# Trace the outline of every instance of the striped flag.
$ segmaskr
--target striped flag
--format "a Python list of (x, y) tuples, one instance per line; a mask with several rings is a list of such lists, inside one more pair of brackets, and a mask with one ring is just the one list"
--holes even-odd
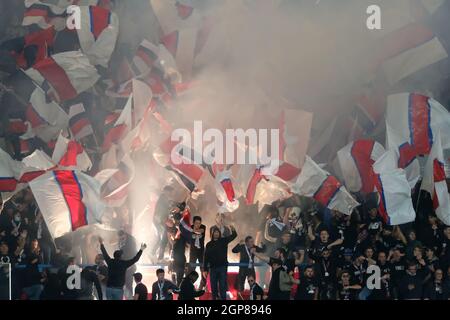
[(416, 172), (418, 164), (416, 160), (417, 156), (429, 155), (433, 144), (436, 131), (440, 129), (443, 146), (445, 148), (450, 148), (450, 113), (437, 101), (423, 95), (411, 93), (402, 93), (389, 96), (388, 101), (386, 119), (387, 143), (388, 149), (395, 149), (399, 157), (398, 167), (407, 170), (408, 180), (413, 187), (418, 180), (420, 172)]
[[(126, 155), (119, 164), (112, 174), (101, 182), (101, 199), (110, 207), (121, 207), (125, 202), (128, 196), (129, 192), (129, 188), (135, 174), (135, 167), (133, 162), (130, 157)], [(100, 172), (96, 175), (96, 179), (99, 180), (98, 177), (104, 175), (104, 173)], [(106, 169), (107, 171), (111, 171), (111, 169)]]
[(52, 4), (46, 3), (36, 0), (25, 0), (25, 10), (24, 17), (22, 23), (23, 26), (30, 26), (34, 24), (38, 26), (42, 29), (46, 29), (54, 25), (58, 27), (57, 30), (62, 30), (65, 26), (66, 8), (57, 6)]
[(84, 150), (81, 144), (73, 140), (69, 140), (60, 135), (57, 141), (53, 152), (52, 159), (53, 162), (58, 165), (59, 168), (65, 170), (75, 170), (88, 171), (92, 167), (92, 163), (87, 154)]
[(115, 1), (113, 0), (59, 0), (58, 5), (59, 7), (64, 8), (65, 8), (71, 5), (84, 6), (96, 6), (111, 10), (113, 5), (112, 1)]
[(78, 51), (70, 51), (55, 54), (42, 60), (29, 69), (24, 72), (45, 91), (48, 100), (52, 100), (58, 102), (63, 102), (75, 98), (81, 93), (91, 88), (96, 83), (99, 78), (97, 71), (91, 64), (87, 56)]
[(161, 27), (162, 34), (160, 40), (175, 59), (179, 72), (186, 78), (190, 78), (196, 58), (205, 45), (209, 36), (212, 26), (211, 19), (209, 19), (191, 3), (186, 1), (164, 0), (151, 0), (151, 5)]
[(83, 104), (79, 103), (74, 105), (70, 107), (69, 112), (69, 124), (70, 130), (75, 140), (79, 140), (93, 134), (93, 129)]
[[(49, 130), (52, 128), (46, 128), (46, 131), (57, 131), (58, 133), (62, 130), (67, 128), (69, 121), (69, 117), (65, 111), (57, 104), (53, 102), (48, 103), (46, 100), (45, 94), (40, 88), (36, 88), (33, 92), (30, 97), (29, 104), (26, 110), (26, 120), (30, 123), (32, 128), (36, 129), (40, 127), (52, 127), (56, 130)], [(55, 136), (51, 137), (51, 133), (49, 137), (43, 137), (43, 140), (47, 141)]]
[(50, 232), (54, 239), (63, 236), (68, 233), (75, 231), (82, 227), (92, 224), (100, 223), (105, 207), (100, 198), (100, 183), (93, 178), (81, 172), (75, 171), (70, 171), (58, 170), (49, 172), (30, 182), (30, 187)]
[(103, 152), (107, 152), (113, 144), (118, 144), (126, 135), (132, 128), (132, 105), (133, 97), (130, 95), (125, 106), (117, 120), (115, 121), (113, 126), (106, 132), (103, 143), (102, 148)]
[(12, 39), (4, 42), (0, 45), (0, 49), (8, 51), (15, 58), (17, 66), (23, 69), (27, 69), (36, 63), (48, 57), (52, 53), (55, 35), (55, 29), (52, 27), (35, 32), (30, 33), (22, 37)]
[(349, 144), (342, 149), (338, 151), (337, 155), (341, 170), (346, 186), (350, 192), (357, 192), (370, 193), (374, 191), (373, 170), (373, 164), (384, 154), (385, 150), (381, 144), (372, 140), (357, 140)]
[(397, 158), (394, 150), (389, 150), (381, 157), (377, 161), (374, 165), (374, 170), (375, 174), (374, 179), (375, 187), (378, 193), (379, 203), (378, 210), (384, 222), (390, 225), (398, 225), (407, 223), (415, 220), (415, 213), (412, 202), (411, 195), (411, 189), (404, 170), (397, 168)]
[(431, 195), (433, 202), (433, 207), (438, 218), (447, 225), (450, 225), (450, 200), (444, 167), (445, 161), (441, 141), (440, 134), (438, 133), (435, 138), (435, 142), (433, 146), (429, 157), (426, 164), (421, 189), (426, 191)]
[(109, 10), (99, 6), (80, 6), (81, 16), (81, 28), (77, 29), (78, 37), (82, 51), (89, 59), (93, 65), (100, 65), (104, 67), (107, 67), (115, 46), (118, 37), (119, 23), (117, 15)]
[(221, 204), (219, 211), (220, 213), (231, 212), (235, 211), (239, 206), (239, 202), (236, 198), (234, 189), (230, 170), (225, 170), (218, 172), (215, 178), (216, 186), (216, 194), (217, 198)]
[(332, 176), (313, 161), (310, 157), (306, 156), (305, 162), (301, 172), (297, 180), (292, 188), (293, 192), (303, 196), (315, 198), (314, 199), (318, 202), (329, 209), (336, 210), (345, 214), (350, 215), (355, 207), (357, 207), (359, 204), (341, 184), (334, 176)]
[(417, 17), (412, 17), (409, 21), (407, 20), (397, 23), (397, 28), (394, 28), (377, 43), (378, 52), (377, 63), (383, 71), (390, 85), (394, 85), (398, 82), (431, 65), (448, 58), (448, 53), (433, 29), (423, 21), (427, 14), (426, 11)]

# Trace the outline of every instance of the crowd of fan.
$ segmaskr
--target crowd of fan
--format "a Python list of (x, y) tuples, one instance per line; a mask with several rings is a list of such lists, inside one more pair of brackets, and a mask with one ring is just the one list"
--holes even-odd
[[(369, 199), (350, 216), (319, 207), (304, 197), (295, 197), (266, 206), (261, 210), (256, 235), (238, 234), (233, 226), (233, 215), (218, 214), (215, 225), (207, 230), (200, 216), (194, 216), (188, 233), (183, 232), (182, 212), (189, 210), (189, 205), (175, 203), (170, 199), (174, 188), (166, 186), (157, 202), (153, 219), (158, 238), (151, 249), (150, 256), (159, 257), (163, 266), (170, 253), (168, 272), (172, 274), (172, 279), (159, 288), (156, 281), (152, 287), (153, 299), (170, 299), (174, 293), (187, 299), (202, 295), (210, 287), (212, 299), (226, 299), (229, 295), (227, 266), (230, 260), (239, 260), (240, 265), (236, 285), (240, 298), (319, 300), (414, 299), (446, 300), (450, 298), (450, 226), (445, 226), (432, 214), (420, 214), (414, 223), (398, 226), (388, 226), (380, 218), (376, 204)], [(98, 250), (94, 266), (86, 266), (81, 290), (69, 290), (65, 284), (68, 266), (75, 264), (70, 245), (53, 241), (29, 189), (25, 190), (4, 205), (0, 217), (0, 262), (12, 265), (12, 299), (69, 299), (92, 298), (96, 292), (92, 288), (97, 287), (97, 298), (108, 297), (108, 289), (117, 282), (109, 269), (112, 260)], [(128, 290), (127, 298), (132, 298), (132, 277), (135, 271), (136, 240), (123, 232), (117, 260), (132, 261), (119, 277), (121, 290), (118, 296), (123, 297), (123, 286)], [(1, 283), (3, 299), (8, 297), (8, 270), (4, 264)], [(201, 280), (197, 291), (192, 284), (199, 278), (195, 266), (201, 266)], [(135, 290), (142, 290), (142, 275), (134, 275), (138, 285)], [(163, 270), (158, 270), (158, 280), (164, 279)], [(189, 295), (179, 289), (186, 286), (188, 282)], [(373, 271), (372, 266), (379, 266), (379, 273)], [(269, 273), (267, 261), (272, 268)], [(244, 286), (247, 279), (249, 286)]]

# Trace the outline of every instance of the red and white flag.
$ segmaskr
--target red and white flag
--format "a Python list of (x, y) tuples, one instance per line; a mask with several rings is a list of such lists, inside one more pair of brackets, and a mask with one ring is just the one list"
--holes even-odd
[(203, 48), (207, 40), (212, 27), (211, 20), (204, 16), (200, 10), (196, 8), (190, 1), (160, 0), (151, 0), (152, 9), (156, 16), (161, 27), (162, 34), (160, 40), (175, 59), (178, 69), (184, 78), (190, 78), (196, 58)]
[(382, 69), (390, 85), (393, 85), (402, 80), (427, 67), (448, 58), (448, 52), (435, 33), (433, 29), (422, 21), (411, 22), (400, 27), (385, 35), (377, 45), (379, 50), (377, 62)]
[(37, 150), (30, 155), (24, 158), (21, 162), (12, 159), (11, 156), (1, 149), (0, 150), (0, 191), (3, 201), (7, 201), (18, 192), (26, 187), (29, 182), (43, 174), (47, 171), (54, 169), (55, 167), (52, 161), (46, 154), (39, 150)]
[(30, 182), (30, 187), (50, 232), (54, 239), (88, 225), (100, 223), (105, 207), (100, 198), (100, 183), (93, 178), (81, 172), (75, 171), (70, 171), (58, 170), (49, 172)]
[(450, 225), (450, 200), (445, 171), (444, 166), (445, 162), (444, 155), (440, 139), (440, 135), (439, 132), (435, 138), (435, 142), (433, 146), (425, 167), (424, 176), (422, 182), (421, 189), (427, 191), (432, 197), (434, 209), (438, 218), (447, 225)]
[(90, 62), (87, 56), (79, 51), (70, 51), (55, 54), (37, 63), (31, 68), (24, 72), (44, 90), (48, 99), (58, 102), (63, 102), (75, 98), (81, 93), (91, 88), (96, 83), (99, 78), (96, 68)]
[(83, 104), (79, 103), (74, 105), (70, 107), (69, 112), (69, 124), (70, 130), (75, 140), (79, 140), (93, 134), (93, 129)]
[(65, 111), (57, 104), (53, 102), (48, 103), (46, 100), (45, 93), (40, 88), (36, 88), (30, 96), (29, 104), (26, 111), (26, 118), (36, 135), (37, 135), (46, 142), (56, 137), (60, 131), (67, 128), (69, 123), (69, 117)]
[(52, 157), (52, 161), (57, 165), (59, 169), (68, 170), (75, 170), (88, 171), (92, 167), (92, 163), (87, 154), (83, 148), (81, 144), (76, 141), (67, 139), (60, 134), (56, 143), (53, 153)]
[(128, 99), (126, 104), (119, 117), (115, 122), (113, 127), (106, 132), (103, 143), (102, 148), (103, 152), (107, 152), (113, 144), (118, 144), (126, 135), (132, 128), (132, 104), (133, 98), (131, 95)]
[[(129, 193), (130, 186), (135, 174), (135, 167), (133, 162), (129, 156), (125, 154), (125, 156), (119, 164), (116, 169), (113, 169), (113, 173), (110, 168), (105, 171), (98, 173), (95, 178), (100, 181), (101, 179), (101, 199), (106, 203), (108, 207), (121, 207), (125, 202), (128, 197)], [(107, 176), (107, 177), (106, 179), (100, 177), (104, 177)], [(108, 172), (112, 174), (108, 176)]]
[(377, 142), (372, 140), (357, 140), (344, 147), (344, 148), (338, 151), (337, 155), (342, 175), (346, 186), (350, 192), (357, 192), (370, 193), (374, 191), (373, 164), (384, 154), (385, 150), (383, 146)]
[(217, 173), (215, 178), (216, 188), (216, 194), (217, 198), (221, 204), (219, 211), (220, 213), (231, 212), (235, 211), (239, 206), (239, 202), (236, 198), (235, 190), (234, 190), (231, 172), (230, 170), (224, 170)]
[(81, 28), (77, 29), (77, 32), (81, 48), (83, 52), (89, 59), (93, 65), (100, 65), (107, 68), (110, 59), (115, 47), (118, 36), (119, 28), (119, 21), (117, 15), (109, 10), (99, 6), (92, 5), (88, 6), (80, 6), (81, 16)]
[(341, 184), (334, 176), (332, 176), (313, 161), (310, 157), (307, 156), (301, 172), (297, 180), (292, 188), (293, 192), (303, 196), (315, 198), (314, 199), (318, 202), (329, 209), (336, 210), (345, 214), (350, 215), (352, 212), (359, 204)]
[(58, 31), (64, 29), (65, 25), (65, 21), (66, 8), (36, 0), (24, 0), (25, 8), (24, 17), (22, 23), (23, 26), (37, 25), (42, 29), (46, 29), (52, 26), (56, 27)]
[(411, 189), (404, 170), (397, 167), (397, 157), (394, 150), (389, 150), (381, 157), (377, 161), (373, 166), (375, 174), (374, 179), (375, 187), (378, 194), (379, 202), (378, 211), (385, 223), (392, 225), (399, 225), (414, 221), (415, 219), (415, 213), (412, 202), (411, 195)]
[(428, 155), (431, 150), (437, 130), (441, 132), (442, 143), (444, 148), (450, 148), (450, 114), (440, 103), (433, 99), (420, 94), (408, 93), (402, 93), (389, 96), (386, 117), (387, 144), (388, 148), (396, 150), (398, 157), (398, 167), (406, 170), (408, 179), (412, 188), (419, 179), (420, 172), (417, 156), (421, 156)]
[(84, 6), (97, 6), (110, 10), (112, 9), (112, 5), (111, 0), (59, 0), (58, 5), (60, 7), (65, 8), (71, 5)]

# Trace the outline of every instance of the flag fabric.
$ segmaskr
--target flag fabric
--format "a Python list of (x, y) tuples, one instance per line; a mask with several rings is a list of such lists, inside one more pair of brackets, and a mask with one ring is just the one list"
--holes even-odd
[(125, 106), (117, 120), (115, 121), (114, 126), (109, 129), (106, 133), (104, 139), (102, 147), (103, 152), (107, 152), (113, 144), (118, 144), (126, 135), (132, 128), (132, 105), (133, 97), (130, 95)]
[(22, 118), (16, 117), (10, 117), (9, 120), (8, 131), (10, 134), (14, 134), (19, 135), (24, 134), (27, 130), (27, 126), (25, 122)]
[(398, 82), (431, 65), (448, 58), (448, 53), (444, 46), (431, 28), (422, 22), (412, 22), (391, 32), (385, 36), (377, 46), (381, 49), (377, 59), (390, 85), (394, 85)]
[(92, 163), (87, 154), (84, 150), (81, 144), (76, 141), (67, 139), (60, 134), (57, 141), (53, 152), (52, 159), (53, 162), (58, 165), (59, 168), (65, 170), (73, 170), (88, 171), (92, 167)]
[(77, 29), (78, 37), (82, 51), (89, 59), (92, 64), (107, 67), (115, 46), (118, 37), (119, 23), (117, 15), (109, 10), (99, 6), (90, 5), (92, 6), (80, 6), (81, 22), (81, 28)]
[(59, 0), (58, 5), (58, 6), (62, 8), (66, 8), (71, 5), (84, 6), (96, 6), (104, 8), (110, 10), (112, 9), (112, 5), (111, 0)]
[(337, 155), (345, 185), (350, 192), (357, 192), (370, 193), (374, 191), (373, 164), (384, 154), (385, 150), (383, 146), (377, 142), (372, 140), (359, 140), (352, 142), (337, 152)]
[(219, 208), (219, 213), (231, 212), (235, 211), (239, 206), (239, 202), (236, 198), (235, 191), (234, 189), (230, 170), (224, 170), (217, 173), (215, 178), (216, 184), (216, 194), (217, 198), (221, 204)]
[(55, 29), (52, 27), (35, 32), (30, 33), (24, 36), (5, 41), (0, 45), (0, 49), (10, 52), (16, 61), (17, 66), (23, 69), (27, 69), (36, 63), (48, 57), (52, 53), (55, 36)]
[(53, 100), (56, 102), (63, 102), (75, 98), (81, 93), (91, 88), (96, 83), (99, 78), (96, 68), (90, 64), (88, 57), (79, 51), (70, 51), (55, 54), (38, 62), (31, 68), (24, 72), (45, 91), (48, 100)]
[(36, 0), (25, 0), (25, 8), (24, 17), (22, 23), (23, 26), (27, 26), (36, 25), (42, 29), (46, 29), (52, 26), (57, 26), (57, 30), (62, 30), (65, 26), (65, 21), (64, 17), (66, 16), (66, 8), (63, 8), (56, 5), (43, 2)]
[(421, 186), (421, 189), (426, 191), (431, 195), (433, 202), (433, 207), (438, 218), (447, 225), (450, 225), (450, 199), (447, 184), (444, 166), (445, 162), (439, 131), (435, 137), (435, 141), (425, 167), (424, 175)]
[(301, 172), (297, 180), (292, 188), (293, 192), (306, 197), (311, 197), (324, 206), (332, 210), (336, 210), (345, 214), (350, 215), (355, 207), (357, 207), (359, 204), (341, 184), (337, 179), (324, 170), (319, 167), (310, 157), (307, 156)]
[(292, 165), (298, 168), (302, 167), (308, 147), (310, 134), (312, 125), (313, 114), (302, 110), (298, 110), (284, 109), (281, 114), (280, 119), (280, 124), (279, 128), (280, 132), (280, 152), (279, 159)]
[(161, 35), (160, 40), (175, 59), (179, 72), (186, 78), (190, 78), (196, 57), (201, 51), (207, 41), (212, 26), (211, 21), (206, 17), (191, 3), (172, 0), (151, 0), (152, 9), (156, 16), (161, 27)]
[(21, 161), (13, 160), (10, 155), (0, 148), (0, 191), (3, 201), (6, 201), (18, 192), (26, 187), (27, 183), (38, 177), (46, 172), (55, 168), (55, 166), (46, 154), (39, 150), (37, 150), (30, 155), (26, 157)]
[(71, 106), (69, 110), (69, 124), (70, 130), (75, 140), (79, 140), (93, 134), (93, 129), (85, 109), (83, 104), (79, 103)]
[[(50, 139), (56, 136), (50, 133), (55, 131), (58, 133), (62, 130), (68, 128), (69, 117), (65, 111), (57, 104), (53, 102), (48, 103), (46, 100), (45, 93), (40, 88), (36, 88), (32, 93), (30, 97), (29, 104), (26, 110), (26, 120), (30, 123), (36, 134), (41, 131), (43, 131), (43, 140), (47, 141)], [(37, 128), (41, 128), (43, 130), (37, 130)]]
[(399, 225), (411, 222), (415, 220), (415, 213), (412, 202), (411, 195), (411, 190), (404, 170), (397, 167), (397, 158), (394, 150), (389, 150), (381, 157), (377, 161), (374, 165), (375, 176), (374, 177), (376, 190), (377, 190), (379, 201), (378, 211), (385, 223), (391, 225)]
[(130, 186), (135, 174), (135, 167), (133, 162), (129, 156), (125, 154), (125, 156), (114, 171), (116, 171), (101, 184), (101, 199), (106, 203), (108, 207), (121, 207), (125, 202), (129, 194), (129, 190)]
[(49, 172), (30, 182), (31, 190), (47, 225), (51, 235), (54, 239), (65, 235), (87, 225), (100, 223), (105, 207), (100, 198), (100, 184), (93, 178), (81, 172), (75, 171), (56, 170), (56, 171)]
[(17, 181), (15, 177), (15, 165), (14, 161), (9, 154), (4, 151), (5, 150), (0, 149), (0, 192), (11, 192), (15, 190), (17, 185)]
[(417, 156), (424, 156), (430, 153), (437, 129), (441, 131), (442, 144), (444, 148), (450, 148), (450, 114), (440, 103), (433, 99), (420, 94), (408, 93), (402, 93), (389, 96), (386, 117), (387, 148), (396, 150), (399, 159), (398, 163), (398, 167), (407, 170), (408, 180), (413, 187), (418, 180), (420, 172), (418, 161), (416, 160)]
[(177, 143), (172, 141), (169, 137), (161, 143), (159, 147), (154, 151), (153, 156), (156, 162), (161, 166), (165, 168), (172, 173), (177, 182), (184, 187), (191, 193), (196, 190), (197, 186), (205, 171), (202, 165), (192, 163), (192, 160), (187, 158), (179, 153), (175, 152), (172, 152)]

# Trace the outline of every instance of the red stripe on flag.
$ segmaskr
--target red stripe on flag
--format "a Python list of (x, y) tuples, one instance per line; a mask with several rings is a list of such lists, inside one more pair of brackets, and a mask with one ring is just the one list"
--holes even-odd
[(91, 31), (93, 34), (95, 39), (97, 39), (103, 31), (105, 29), (108, 27), (110, 19), (110, 11), (101, 7), (97, 6), (90, 6), (91, 24)]
[(123, 124), (121, 124), (110, 129), (106, 136), (105, 135), (104, 141), (102, 147), (103, 152), (105, 152), (109, 150), (113, 144), (118, 142), (125, 134), (127, 130), (127, 125)]
[(386, 209), (385, 199), (383, 186), (382, 184), (380, 175), (375, 175), (374, 178), (374, 184), (380, 198), (379, 204), (378, 207), (378, 211), (381, 217), (385, 223), (389, 223), (389, 216)]
[(146, 65), (150, 68), (152, 67), (155, 61), (143, 50), (142, 49), (138, 49), (136, 53), (136, 56), (143, 60)]
[(48, 23), (48, 11), (44, 9), (40, 9), (32, 8), (24, 11), (24, 17), (40, 17), (44, 18)]
[(248, 205), (253, 204), (257, 186), (262, 179), (264, 175), (261, 175), (261, 169), (259, 168), (257, 169), (256, 169), (252, 177), (249, 182), (247, 189), (246, 196), (246, 201)]
[(220, 182), (227, 196), (227, 199), (230, 201), (234, 201), (235, 199), (235, 194), (234, 189), (232, 183), (230, 179), (226, 179)]
[(374, 144), (374, 141), (368, 140), (359, 140), (354, 142), (351, 150), (351, 154), (354, 160), (360, 176), (361, 177), (362, 187), (361, 191), (364, 193), (368, 193), (372, 192), (374, 188), (373, 177), (374, 174), (373, 167), (374, 162), (371, 158), (371, 156)]
[(63, 101), (75, 98), (78, 95), (76, 90), (73, 86), (65, 71), (62, 67), (57, 64), (53, 58), (49, 57), (39, 62), (33, 66), (52, 86), (58, 94), (60, 101)]
[(31, 104), (29, 104), (29, 106), (27, 108), (25, 116), (26, 116), (27, 121), (29, 121), (33, 129), (40, 126), (46, 124), (46, 123), (39, 115)]
[(73, 124), (70, 129), (71, 129), (72, 132), (76, 137), (80, 131), (84, 128), (90, 125), (90, 123), (88, 119), (87, 118), (83, 118)]
[(60, 165), (66, 167), (72, 166), (76, 166), (77, 164), (77, 156), (83, 152), (83, 148), (80, 144), (75, 141), (69, 141), (66, 152), (59, 162)]
[(27, 172), (22, 175), (19, 180), (19, 183), (27, 183), (46, 173), (46, 171), (41, 170), (39, 171), (35, 171)]
[(438, 159), (434, 159), (433, 164), (433, 169), (434, 181), (435, 183), (438, 182), (446, 181), (446, 177), (445, 173), (444, 164), (439, 161)]
[(430, 107), (428, 103), (428, 97), (421, 95), (415, 94), (411, 94), (409, 104), (409, 122), (410, 127), (412, 143), (418, 155), (423, 155), (427, 154), (431, 151), (432, 141), (432, 135), (430, 125)]
[(334, 196), (338, 191), (341, 186), (339, 182), (336, 178), (332, 176), (328, 176), (322, 183), (321, 185), (314, 195), (313, 198), (320, 203), (325, 206), (328, 206)]
[(275, 175), (284, 181), (290, 181), (292, 180), (300, 174), (301, 170), (298, 168), (288, 163), (284, 162), (279, 168), (277, 174)]
[(72, 228), (72, 232), (83, 226), (87, 225), (87, 211), (85, 206), (82, 201), (83, 195), (82, 190), (77, 178), (76, 174), (72, 171), (54, 171), (54, 176), (56, 180), (60, 187), (69, 210)]
[(17, 182), (15, 178), (3, 177), (1, 178), (0, 179), (0, 192), (11, 192), (15, 190), (17, 186)]
[(182, 162), (181, 164), (175, 164), (171, 161), (170, 161), (173, 168), (178, 170), (180, 172), (186, 177), (190, 179), (192, 181), (196, 183), (198, 183), (198, 182), (203, 174), (203, 169), (197, 165), (193, 164), (186, 164)]

